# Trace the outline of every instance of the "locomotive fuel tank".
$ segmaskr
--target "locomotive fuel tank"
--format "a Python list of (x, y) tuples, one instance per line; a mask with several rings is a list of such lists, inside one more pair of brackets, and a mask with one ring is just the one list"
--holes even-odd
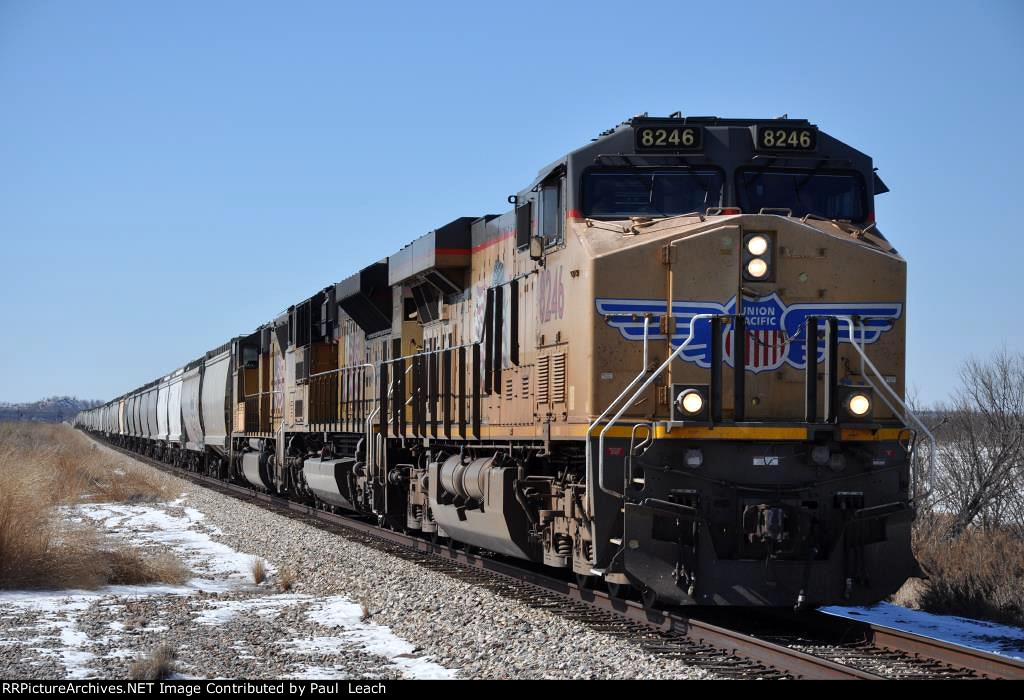
[(350, 497), (353, 489), (354, 471), (357, 465), (355, 458), (341, 458), (333, 459), (311, 458), (304, 461), (302, 473), (306, 484), (310, 491), (323, 502), (350, 510), (358, 510)]
[(247, 482), (256, 488), (268, 490), (273, 489), (272, 466), (272, 453), (261, 450), (244, 452), (241, 456), (241, 472)]
[(519, 468), (513, 463), (503, 464), (498, 455), (472, 460), (465, 460), (457, 454), (444, 460), (430, 463), (428, 471), (428, 482), (430, 509), (438, 525), (450, 536), (460, 541), (505, 555), (526, 559), (536, 558), (537, 547), (530, 537), (531, 524), (529, 511), (522, 503), (515, 486)]

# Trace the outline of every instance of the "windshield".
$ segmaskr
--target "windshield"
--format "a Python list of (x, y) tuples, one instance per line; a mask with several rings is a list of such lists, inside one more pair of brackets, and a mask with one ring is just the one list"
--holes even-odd
[(816, 173), (812, 171), (785, 171), (745, 170), (739, 172), (737, 181), (739, 205), (744, 212), (756, 213), (763, 208), (783, 208), (792, 210), (794, 216), (813, 214), (831, 219), (838, 219), (860, 222), (866, 218), (864, 203), (864, 188), (860, 177), (853, 173)]
[(631, 216), (669, 216), (694, 212), (721, 205), (723, 176), (716, 170), (603, 170), (584, 173), (582, 185), (582, 199), (584, 217), (627, 218)]

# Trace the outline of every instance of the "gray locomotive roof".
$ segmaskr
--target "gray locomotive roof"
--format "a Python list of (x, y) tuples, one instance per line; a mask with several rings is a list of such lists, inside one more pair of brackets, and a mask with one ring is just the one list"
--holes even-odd
[[(653, 117), (643, 113), (603, 132), (589, 142), (543, 167), (530, 185), (519, 192), (522, 197), (559, 168), (570, 168), (577, 172), (592, 166), (630, 166), (715, 165), (728, 171), (740, 167), (772, 164), (781, 167), (825, 166), (858, 170), (874, 185), (873, 194), (881, 194), (889, 190), (874, 171), (871, 158), (857, 149), (827, 134), (806, 119), (772, 118), (761, 119), (745, 118), (724, 118), (713, 116), (685, 116)], [(705, 128), (705, 144), (700, 151), (684, 152), (636, 153), (634, 129), (642, 125), (663, 126), (699, 126)], [(817, 147), (813, 152), (759, 153), (754, 146), (752, 126), (808, 126), (817, 130), (818, 138)]]

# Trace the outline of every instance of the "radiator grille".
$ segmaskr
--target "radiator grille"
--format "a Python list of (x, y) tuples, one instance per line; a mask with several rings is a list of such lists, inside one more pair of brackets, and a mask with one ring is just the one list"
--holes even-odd
[(550, 356), (545, 356), (538, 359), (537, 368), (537, 402), (541, 404), (547, 404), (549, 401), (549, 394)]
[(553, 403), (564, 403), (566, 399), (566, 357), (565, 353), (560, 353), (552, 356), (553, 364), (551, 383), (551, 399)]

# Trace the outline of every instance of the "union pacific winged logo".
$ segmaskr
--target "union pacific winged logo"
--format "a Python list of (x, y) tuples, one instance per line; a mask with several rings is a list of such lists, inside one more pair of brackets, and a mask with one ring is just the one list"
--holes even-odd
[[(863, 325), (854, 331), (854, 338), (860, 344), (875, 343), (902, 315), (902, 303), (803, 303), (786, 306), (775, 293), (764, 297), (744, 300), (744, 313), (747, 329), (746, 348), (747, 370), (755, 373), (777, 369), (785, 364), (802, 370), (806, 365), (805, 321), (808, 316), (855, 316), (860, 318)], [(596, 299), (597, 312), (627, 340), (642, 342), (644, 334), (644, 316), (650, 314), (652, 318), (648, 337), (652, 340), (666, 338), (659, 331), (658, 322), (665, 312), (665, 299)], [(692, 301), (674, 301), (671, 310), (676, 321), (671, 343), (677, 346), (687, 338), (692, 317), (701, 314), (735, 314), (736, 301), (735, 297), (725, 303)], [(710, 322), (698, 320), (694, 325), (694, 339), (681, 353), (679, 358), (707, 369), (711, 363)], [(725, 324), (724, 359), (728, 365), (733, 366), (734, 334), (730, 325)], [(839, 323), (839, 342), (850, 342), (849, 324)], [(825, 359), (826, 339), (819, 337), (816, 342), (819, 363)]]

